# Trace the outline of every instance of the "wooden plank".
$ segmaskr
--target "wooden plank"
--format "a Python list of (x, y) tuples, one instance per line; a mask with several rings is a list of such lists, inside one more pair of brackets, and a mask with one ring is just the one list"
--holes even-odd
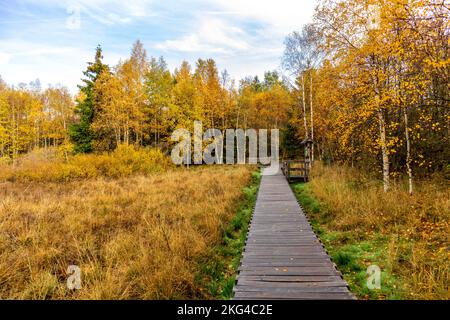
[(271, 299), (272, 300), (286, 299), (293, 300), (291, 299), (302, 300), (347, 300), (354, 299), (347, 293), (329, 293), (319, 292), (315, 293), (301, 292), (294, 293), (290, 292), (236, 292), (234, 298), (234, 299), (253, 300)]
[[(276, 257), (274, 255), (274, 257), (268, 260), (267, 258), (263, 257), (243, 257), (241, 261), (242, 261), (242, 264), (246, 263), (255, 262), (278, 263), (302, 263), (302, 262), (306, 263), (323, 262), (324, 260), (322, 256), (307, 256), (308, 258), (306, 261), (305, 256), (294, 258)], [(326, 262), (330, 262), (332, 261), (328, 261)]]
[(272, 282), (280, 282), (299, 283), (303, 283), (305, 282), (310, 283), (336, 281), (343, 281), (341, 277), (337, 275), (326, 276), (312, 275), (290, 276), (292, 275), (279, 275), (275, 276), (271, 275), (241, 275), (241, 273), (238, 277), (238, 282), (242, 280), (245, 281), (249, 281)]
[(315, 261), (305, 261), (305, 260), (294, 262), (296, 261), (277, 261), (279, 262), (273, 261), (267, 262), (267, 260), (259, 261), (243, 261), (238, 270), (245, 270), (246, 268), (269, 267), (276, 267), (280, 268), (287, 267), (311, 267), (330, 266), (331, 262), (325, 261), (322, 259)]
[(348, 289), (344, 286), (326, 286), (310, 287), (288, 286), (269, 286), (265, 287), (257, 286), (251, 286), (237, 285), (235, 288), (235, 292), (247, 292), (270, 293), (319, 293), (317, 292), (326, 293), (347, 293)]
[(316, 270), (310, 269), (290, 271), (283, 271), (283, 269), (275, 270), (253, 270), (255, 271), (250, 270), (240, 271), (242, 275), (246, 276), (264, 275), (269, 276), (274, 275), (272, 276), (283, 275), (293, 276), (308, 275), (312, 276), (315, 275), (326, 276), (337, 275), (336, 271), (332, 270), (332, 268), (327, 268), (327, 270)]
[(338, 281), (331, 281), (313, 282), (307, 281), (309, 282), (289, 282), (261, 281), (247, 280), (241, 279), (239, 282), (239, 286), (248, 286), (253, 288), (256, 287), (267, 287), (265, 286), (277, 287), (289, 288), (291, 287), (298, 288), (313, 287), (311, 288), (322, 287), (346, 287), (346, 282), (342, 280)]

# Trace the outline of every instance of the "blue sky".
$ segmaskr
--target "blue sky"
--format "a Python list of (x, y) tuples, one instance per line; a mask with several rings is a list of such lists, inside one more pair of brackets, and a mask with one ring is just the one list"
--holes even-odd
[(87, 61), (92, 60), (97, 43), (102, 45), (106, 64), (114, 65), (121, 59), (128, 58), (133, 41), (140, 39), (144, 44), (149, 56), (163, 56), (172, 70), (186, 60), (193, 64), (199, 58), (212, 58), (216, 60), (220, 69), (227, 69), (233, 79), (238, 80), (248, 75), (263, 75), (265, 70), (279, 69), (285, 36), (311, 20), (315, 0), (178, 0), (152, 0), (146, 1), (124, 0), (81, 0), (77, 1), (33, 0), (12, 1), (0, 0), (0, 76), (9, 84), (27, 83), (39, 77), (44, 88), (49, 84), (61, 84), (67, 86), (75, 94)]

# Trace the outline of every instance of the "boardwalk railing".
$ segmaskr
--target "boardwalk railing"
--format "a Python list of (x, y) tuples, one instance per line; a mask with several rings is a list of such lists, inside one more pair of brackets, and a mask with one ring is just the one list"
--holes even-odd
[(307, 182), (309, 178), (310, 170), (310, 164), (309, 160), (286, 160), (282, 162), (282, 171), (285, 176), (289, 182), (296, 180), (301, 180), (305, 182)]

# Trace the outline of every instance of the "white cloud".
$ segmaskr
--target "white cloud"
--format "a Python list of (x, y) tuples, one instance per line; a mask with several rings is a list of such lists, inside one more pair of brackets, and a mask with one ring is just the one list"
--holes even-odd
[(174, 40), (167, 40), (162, 43), (155, 45), (155, 48), (161, 50), (169, 51), (192, 52), (198, 52), (221, 53), (225, 53), (225, 49), (214, 47), (207, 43), (203, 43), (198, 34), (189, 34)]
[(192, 58), (196, 55), (214, 57), (220, 69), (227, 69), (234, 78), (239, 79), (253, 75), (263, 76), (265, 71), (279, 69), (280, 61), (284, 47), (283, 42), (286, 35), (292, 31), (301, 29), (303, 25), (311, 21), (312, 16), (316, 1), (312, 0), (303, 1), (297, 0), (201, 0), (205, 4), (203, 11), (195, 13), (195, 19), (198, 23), (193, 23), (191, 28), (185, 31), (183, 35), (162, 42), (156, 45), (155, 49), (163, 50), (165, 55), (169, 55), (174, 52), (183, 52)]
[[(38, 42), (32, 42), (14, 39), (2, 39), (3, 52), (0, 55), (1, 77), (10, 84), (17, 84), (21, 82), (27, 83), (39, 78), (43, 85), (60, 83), (67, 86), (71, 89), (72, 93), (76, 93), (76, 87), (82, 75), (81, 71), (85, 69), (85, 63), (91, 59), (92, 53), (81, 48), (70, 46), (57, 46), (42, 44)], [(7, 57), (6, 61), (2, 61), (3, 57)]]
[(6, 53), (2, 52), (0, 52), (0, 66), (7, 65), (10, 59), (10, 55)]
[(198, 18), (201, 22), (199, 26), (189, 34), (184, 35), (177, 39), (165, 41), (156, 45), (155, 48), (157, 49), (169, 51), (170, 50), (184, 52), (196, 52), (219, 53), (231, 53), (235, 51), (247, 50), (249, 48), (249, 44), (243, 39), (246, 36), (244, 31), (237, 27), (221, 19), (204, 16)]
[(81, 18), (88, 17), (98, 22), (106, 25), (121, 24), (131, 22), (133, 18), (154, 16), (154, 12), (152, 12), (151, 7), (153, 0), (79, 0), (75, 1), (71, 0), (25, 0), (24, 3), (26, 3), (54, 8), (55, 7), (61, 8), (67, 11), (68, 17), (75, 10), (79, 13)]
[(300, 28), (304, 24), (311, 21), (313, 11), (316, 4), (316, 0), (245, 0), (214, 0), (214, 3), (220, 7), (225, 14), (238, 16), (262, 22), (270, 25), (272, 31), (276, 31), (278, 33), (287, 33)]

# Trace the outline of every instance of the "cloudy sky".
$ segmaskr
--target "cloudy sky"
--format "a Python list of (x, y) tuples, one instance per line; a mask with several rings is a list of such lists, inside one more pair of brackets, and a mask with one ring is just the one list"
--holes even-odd
[(9, 84), (27, 83), (38, 78), (44, 87), (50, 84), (66, 84), (74, 94), (87, 62), (92, 60), (97, 43), (103, 46), (105, 62), (112, 65), (127, 57), (134, 41), (139, 38), (144, 44), (149, 56), (164, 56), (172, 71), (184, 59), (193, 64), (199, 58), (214, 58), (221, 70), (226, 68), (233, 78), (240, 79), (248, 75), (263, 75), (264, 70), (279, 69), (285, 36), (310, 21), (315, 4), (314, 0), (152, 0), (145, 1), (127, 0), (82, 0), (76, 1), (58, 0), (0, 0), (0, 76)]

